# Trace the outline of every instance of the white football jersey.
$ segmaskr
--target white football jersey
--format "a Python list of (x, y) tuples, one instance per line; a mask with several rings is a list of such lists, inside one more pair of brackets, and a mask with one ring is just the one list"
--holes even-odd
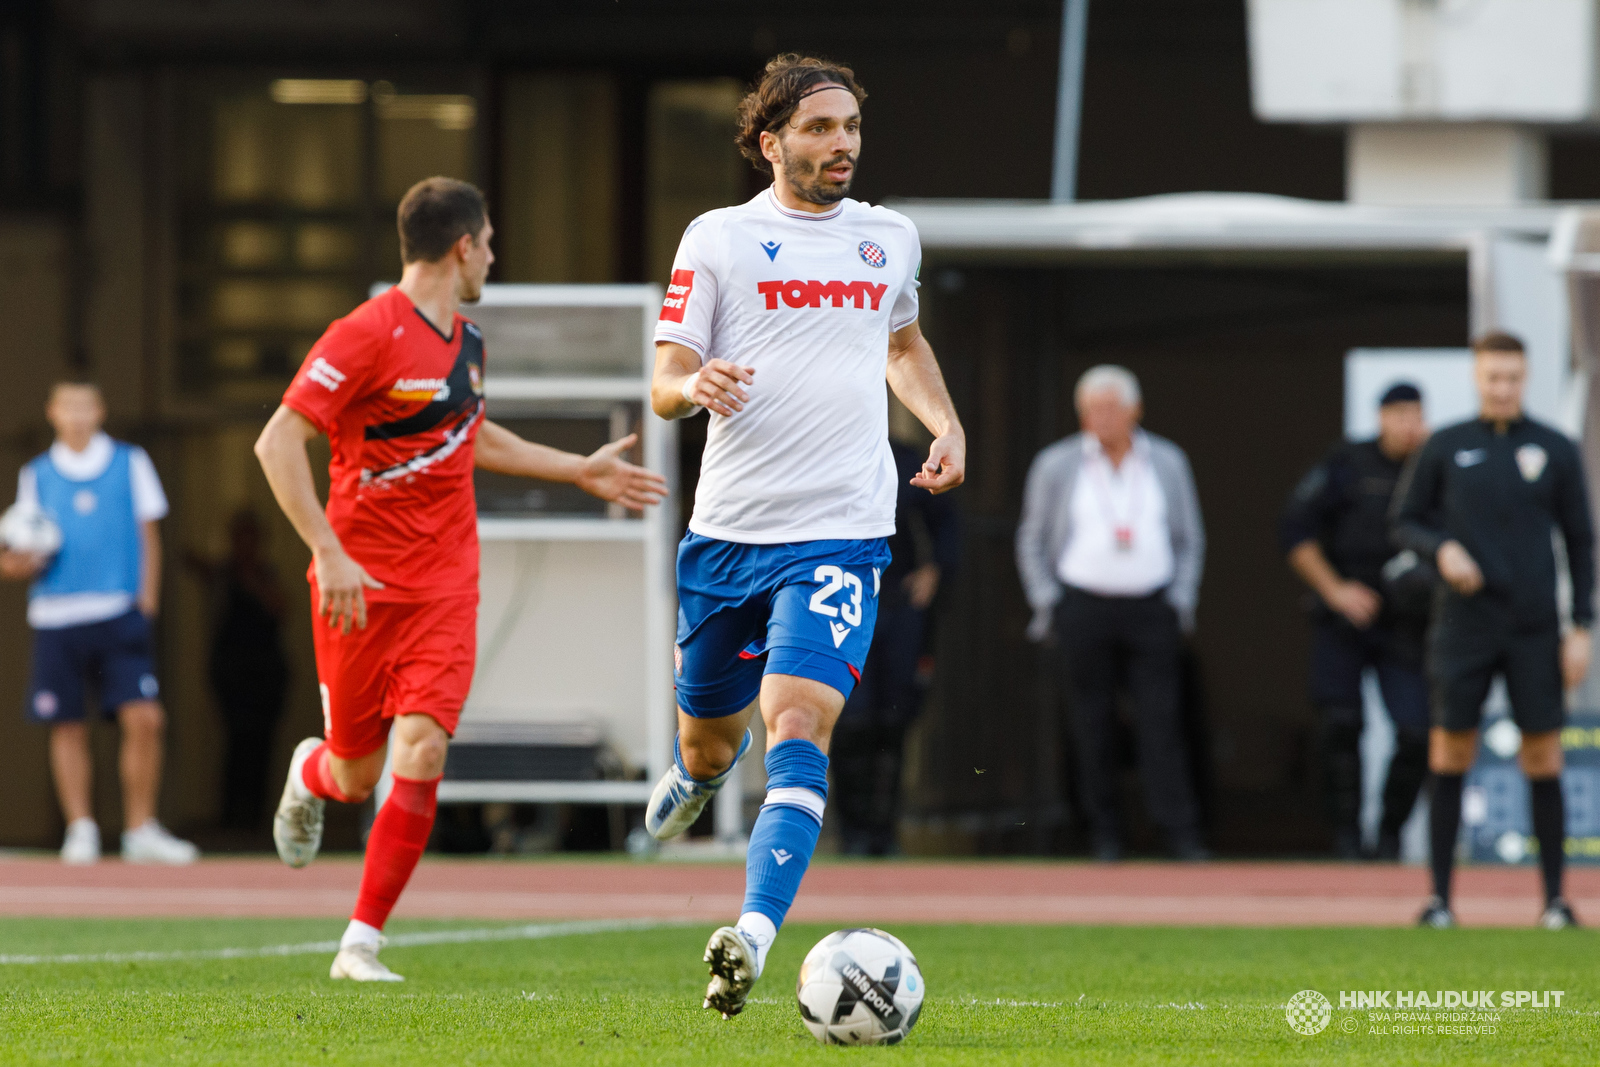
[(706, 361), (716, 357), (755, 370), (747, 405), (729, 418), (712, 412), (690, 531), (716, 539), (755, 544), (886, 537), (893, 533), (897, 475), (888, 441), (886, 369), (889, 334), (917, 320), (920, 243), (913, 223), (895, 211), (847, 199), (821, 215), (785, 209), (770, 188), (745, 204), (709, 212), (690, 224), (679, 247), (654, 339), (686, 345)]

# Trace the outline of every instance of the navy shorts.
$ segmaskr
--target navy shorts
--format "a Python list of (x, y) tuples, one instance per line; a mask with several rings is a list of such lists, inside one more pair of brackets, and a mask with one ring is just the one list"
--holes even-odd
[(876, 620), (881, 576), (891, 560), (886, 539), (828, 540), (763, 545), (734, 543), (690, 533), (681, 541), (677, 561), (679, 612), (674, 658), (678, 705), (690, 716), (714, 719), (739, 712), (757, 697), (765, 673), (805, 677), (830, 686), (848, 698), (865, 664)]
[(1340, 620), (1318, 621), (1313, 634), (1311, 668), (1311, 695), (1314, 704), (1323, 709), (1357, 712), (1363, 707), (1362, 676), (1367, 666), (1374, 669), (1387, 714), (1397, 729), (1425, 733), (1430, 721), (1429, 683), (1422, 667), (1397, 649), (1395, 634), (1377, 626), (1361, 631)]
[(150, 623), (139, 610), (131, 610), (124, 615), (98, 623), (34, 631), (32, 670), (27, 711), (30, 720), (47, 724), (82, 720), (85, 716), (85, 682), (94, 683), (103, 715), (113, 717), (120, 706), (130, 702), (156, 699), (161, 691), (154, 669)]

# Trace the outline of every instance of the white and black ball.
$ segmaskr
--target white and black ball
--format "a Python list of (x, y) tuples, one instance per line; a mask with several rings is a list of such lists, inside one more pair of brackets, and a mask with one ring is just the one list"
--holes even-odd
[(62, 534), (56, 523), (38, 506), (19, 502), (12, 505), (0, 518), (0, 543), (12, 551), (33, 553), (43, 556), (52, 556), (61, 548)]
[(903, 942), (883, 930), (864, 928), (837, 931), (826, 936), (809, 952), (801, 968), (797, 988), (798, 1007), (808, 1028), (822, 1044), (897, 1044), (908, 1035), (920, 1014), (925, 992), (922, 974), (914, 956)]

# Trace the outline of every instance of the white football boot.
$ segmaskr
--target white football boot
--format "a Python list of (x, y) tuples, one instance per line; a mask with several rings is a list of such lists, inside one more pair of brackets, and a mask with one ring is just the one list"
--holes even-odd
[(186, 865), (194, 863), (199, 857), (199, 849), (190, 842), (179, 839), (166, 830), (158, 821), (152, 818), (134, 829), (125, 831), (122, 836), (122, 858), (125, 863), (141, 864)]
[(323, 836), (325, 801), (309, 792), (300, 776), (305, 760), (323, 742), (317, 738), (306, 738), (297, 745), (290, 764), (287, 780), (273, 821), (273, 837), (280, 859), (292, 868), (303, 868), (316, 857)]
[(335, 957), (330, 969), (330, 979), (347, 979), (363, 982), (400, 982), (406, 980), (378, 960), (377, 955), (385, 941), (381, 940), (376, 944), (357, 943), (341, 947)]
[(703, 959), (709, 965), (711, 977), (702, 1007), (720, 1012), (724, 1020), (730, 1019), (742, 1011), (749, 993), (759, 975), (757, 949), (736, 927), (721, 927), (712, 934)]
[(72, 821), (67, 827), (65, 838), (60, 853), (62, 863), (70, 865), (91, 865), (98, 862), (101, 852), (101, 842), (98, 826), (92, 818), (83, 817)]
[(697, 819), (710, 799), (717, 794), (752, 744), (752, 733), (747, 730), (732, 764), (722, 773), (707, 781), (698, 781), (690, 777), (683, 767), (675, 740), (675, 761), (653, 790), (646, 813), (646, 829), (657, 840), (667, 840), (687, 830)]

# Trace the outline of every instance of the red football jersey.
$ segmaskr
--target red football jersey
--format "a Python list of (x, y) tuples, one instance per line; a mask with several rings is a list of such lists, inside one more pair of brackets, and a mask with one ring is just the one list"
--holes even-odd
[(457, 313), (449, 339), (442, 335), (401, 290), (393, 288), (333, 323), (310, 351), (282, 401), (328, 435), (332, 452), (327, 516), (347, 552), (386, 588), (365, 594), (374, 601), (417, 601), (478, 591), (479, 548), (473, 479), (475, 438), (483, 417), (483, 340), (478, 327)]

